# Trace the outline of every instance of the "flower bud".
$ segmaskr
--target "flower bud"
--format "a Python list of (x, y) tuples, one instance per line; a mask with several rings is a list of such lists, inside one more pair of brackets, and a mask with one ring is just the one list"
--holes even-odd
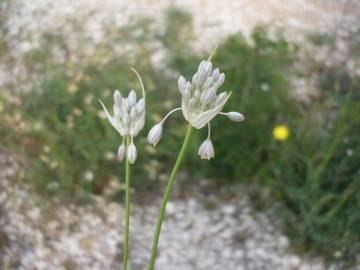
[(123, 160), (125, 156), (126, 148), (123, 142), (119, 147), (118, 149), (117, 156), (119, 161), (122, 161)]
[(190, 90), (186, 90), (183, 94), (183, 98), (186, 100), (189, 100), (191, 98), (191, 94)]
[(142, 97), (138, 102), (136, 106), (137, 111), (140, 113), (144, 112), (145, 108), (145, 101)]
[(149, 132), (148, 137), (148, 142), (154, 146), (159, 142), (162, 136), (162, 130), (163, 128), (161, 122), (160, 124), (156, 124)]
[(214, 87), (213, 87), (206, 89), (201, 95), (200, 101), (202, 102), (200, 103), (206, 104), (212, 102), (216, 96), (216, 91)]
[(216, 82), (216, 87), (218, 88), (224, 83), (225, 79), (225, 74), (223, 73), (222, 72), (219, 76), (218, 80)]
[(132, 122), (136, 120), (137, 116), (137, 112), (136, 107), (132, 107), (130, 111), (130, 119)]
[(204, 69), (206, 65), (206, 61), (204, 60), (202, 60), (199, 65), (198, 67), (198, 71), (204, 70)]
[(204, 83), (205, 77), (205, 72), (202, 70), (198, 71), (193, 77), (193, 82), (197, 88)]
[(220, 75), (220, 72), (218, 68), (217, 68), (212, 71), (212, 75), (211, 76), (213, 77), (214, 81), (217, 81)]
[(136, 94), (134, 90), (131, 90), (128, 96), (128, 100), (127, 100), (130, 107), (134, 105), (136, 102)]
[(230, 120), (237, 122), (241, 122), (241, 121), (245, 120), (245, 118), (241, 113), (237, 112), (230, 112), (226, 114)]
[(213, 83), (213, 81), (214, 81), (212, 77), (208, 77), (205, 82), (203, 86), (204, 89), (206, 89), (210, 87)]
[(198, 154), (200, 155), (201, 159), (207, 159), (209, 160), (215, 156), (213, 145), (210, 139), (208, 138), (203, 142), (199, 148)]
[(115, 103), (113, 107), (114, 114), (116, 117), (121, 118), (122, 117), (122, 113), (119, 107), (119, 105), (118, 107)]
[(127, 152), (127, 156), (130, 163), (130, 164), (134, 164), (136, 160), (137, 156), (137, 150), (134, 144), (132, 142), (128, 147)]
[(116, 106), (120, 107), (122, 103), (122, 97), (119, 91), (120, 90), (115, 90), (114, 95), (114, 102), (116, 105)]
[(215, 102), (215, 106), (217, 106), (217, 105), (222, 103), (227, 96), (227, 93), (225, 92), (220, 93), (217, 97)]
[(178, 80), (178, 88), (182, 95), (183, 93), (184, 95), (184, 93), (187, 89), (187, 83), (186, 79), (182, 76), (180, 76)]

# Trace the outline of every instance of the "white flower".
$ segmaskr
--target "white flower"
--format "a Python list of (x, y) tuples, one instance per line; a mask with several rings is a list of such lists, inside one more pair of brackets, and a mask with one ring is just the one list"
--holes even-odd
[(180, 76), (178, 80), (178, 85), (182, 98), (182, 111), (185, 118), (193, 127), (200, 129), (213, 119), (216, 115), (220, 113), (231, 94), (232, 93), (223, 92), (217, 95), (217, 91), (224, 82), (225, 78), (224, 73), (220, 73), (219, 69), (217, 68), (213, 70), (211, 61), (207, 61), (203, 60), (200, 64), (197, 71), (192, 78), (192, 82), (187, 81), (183, 76)]
[(134, 144), (132, 142), (128, 147), (127, 152), (127, 156), (129, 160), (130, 164), (134, 164), (136, 160), (137, 156), (137, 150)]
[[(140, 76), (135, 69), (131, 68), (131, 69), (136, 75), (140, 82), (141, 87), (142, 91), (142, 96), (137, 102), (137, 97), (135, 91), (133, 90), (130, 91), (127, 97), (122, 96), (119, 90), (115, 90), (113, 98), (114, 100), (113, 111), (113, 115), (111, 115), (101, 100), (99, 100), (102, 106), (107, 118), (112, 126), (116, 129), (123, 138), (123, 142), (118, 149), (118, 157), (120, 161), (123, 160), (126, 152), (132, 154), (132, 158), (129, 157), (130, 163), (133, 164), (136, 159), (136, 148), (133, 143), (133, 139), (140, 131), (144, 127), (145, 121), (145, 91), (144, 86), (142, 80)], [(125, 137), (129, 136), (131, 140), (131, 143), (129, 147), (132, 146), (132, 150), (126, 149), (124, 143)]]
[(127, 98), (123, 98), (120, 93), (119, 90), (115, 90), (114, 95), (114, 102), (113, 111), (114, 115), (112, 117), (101, 100), (99, 100), (109, 121), (115, 129), (119, 132), (121, 136), (128, 136), (135, 137), (138, 133), (144, 126), (145, 122), (145, 101), (143, 97), (136, 103), (136, 95), (134, 90), (131, 90)]
[(222, 110), (232, 92), (225, 92), (218, 93), (218, 91), (224, 82), (225, 78), (225, 74), (220, 72), (218, 68), (213, 69), (211, 57), (206, 61), (202, 61), (199, 66), (197, 71), (193, 76), (191, 82), (186, 80), (183, 76), (180, 76), (178, 80), (178, 87), (182, 97), (181, 108), (176, 108), (171, 111), (157, 124), (151, 129), (148, 135), (148, 142), (155, 146), (161, 138), (162, 134), (162, 127), (165, 121), (173, 112), (182, 110), (184, 117), (191, 125), (197, 129), (200, 129), (208, 125), (208, 137), (201, 145), (198, 152), (202, 159), (210, 159), (214, 157), (214, 148), (210, 138), (210, 131), (211, 129), (210, 122), (217, 114), (226, 115), (231, 121), (240, 122), (245, 119), (241, 113), (233, 112), (223, 113)]
[(209, 160), (215, 156), (214, 149), (213, 145), (210, 139), (208, 137), (201, 145), (199, 148), (198, 153), (201, 157), (201, 159), (207, 159)]
[(88, 170), (89, 171), (86, 171), (84, 175), (84, 179), (88, 182), (89, 182), (93, 181), (94, 177), (94, 176), (93, 172)]
[(156, 124), (150, 131), (148, 135), (148, 142), (153, 145), (155, 146), (160, 140), (162, 135), (162, 131), (163, 127), (162, 128), (162, 123), (158, 123), (160, 124)]
[(229, 112), (227, 113), (222, 113), (227, 116), (228, 116), (229, 119), (236, 122), (240, 122), (245, 120), (245, 118), (241, 113), (237, 112)]
[(122, 143), (119, 147), (118, 149), (117, 156), (120, 162), (121, 161), (124, 159), (126, 152), (126, 148), (124, 143)]

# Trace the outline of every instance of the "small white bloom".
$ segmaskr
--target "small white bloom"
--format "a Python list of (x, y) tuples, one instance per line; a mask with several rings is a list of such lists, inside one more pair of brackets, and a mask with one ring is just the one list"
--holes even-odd
[(215, 156), (214, 149), (213, 145), (210, 139), (208, 137), (201, 145), (199, 148), (198, 154), (200, 155), (201, 159), (205, 159), (209, 160)]
[(158, 123), (160, 124), (156, 124), (150, 131), (148, 135), (148, 142), (153, 145), (155, 146), (160, 140), (162, 135), (162, 131), (163, 127), (162, 128), (162, 123)]
[(124, 159), (126, 152), (126, 148), (123, 142), (119, 147), (118, 149), (117, 156), (120, 162), (121, 161)]
[(188, 81), (181, 75), (178, 80), (178, 87), (182, 97), (181, 108), (176, 108), (171, 111), (162, 119), (160, 123), (155, 125), (150, 131), (148, 135), (148, 142), (155, 146), (161, 138), (162, 134), (162, 126), (166, 119), (175, 111), (182, 110), (184, 118), (196, 129), (200, 129), (207, 125), (208, 125), (208, 137), (201, 145), (198, 152), (202, 159), (210, 159), (214, 157), (214, 148), (210, 138), (210, 123), (213, 118), (219, 114), (226, 115), (230, 120), (238, 122), (242, 121), (246, 118), (240, 113), (234, 112), (225, 113), (221, 112), (224, 106), (231, 94), (231, 92), (225, 92), (217, 93), (219, 89), (223, 84), (225, 80), (225, 74), (220, 72), (218, 68), (213, 69), (213, 66), (210, 60), (211, 56), (208, 61), (202, 61), (199, 65), (197, 72), (193, 75), (191, 81)]
[(130, 107), (133, 107), (131, 106), (135, 105), (136, 101), (136, 94), (134, 90), (131, 90), (128, 96), (127, 100)]
[(245, 118), (241, 113), (237, 112), (230, 112), (226, 113), (226, 114), (230, 120), (237, 122), (245, 121), (244, 120)]
[[(224, 83), (225, 76), (222, 72), (220, 75), (219, 69), (212, 70), (212, 65), (211, 61), (202, 61), (192, 79), (192, 83), (186, 81), (181, 75), (178, 81), (178, 86), (182, 96), (182, 109), (185, 119), (193, 126), (198, 129), (200, 129), (213, 119), (216, 115), (220, 113), (223, 107), (230, 96), (231, 93), (223, 92), (217, 95), (218, 88)], [(191, 87), (187, 87), (188, 84)]]
[(84, 179), (88, 182), (92, 182), (94, 178), (94, 175), (92, 171), (86, 171), (84, 175)]
[[(131, 90), (126, 98), (122, 96), (119, 90), (115, 90), (113, 97), (114, 101), (113, 110), (113, 115), (111, 115), (101, 100), (99, 100), (102, 106), (106, 116), (110, 123), (119, 133), (123, 137), (129, 136), (132, 142), (127, 151), (123, 141), (118, 150), (118, 156), (119, 160), (123, 160), (126, 152), (127, 154), (131, 153), (131, 160), (129, 156), (129, 159), (132, 165), (136, 159), (136, 149), (133, 143), (133, 139), (140, 131), (144, 127), (145, 123), (145, 91), (144, 86), (142, 80), (140, 76), (135, 69), (131, 68), (131, 69), (136, 75), (139, 79), (142, 91), (142, 97), (137, 102), (137, 97), (135, 91)], [(132, 150), (129, 149), (132, 144)]]
[(127, 152), (127, 156), (129, 160), (130, 164), (134, 164), (136, 160), (137, 156), (137, 150), (134, 144), (132, 142), (128, 147)]

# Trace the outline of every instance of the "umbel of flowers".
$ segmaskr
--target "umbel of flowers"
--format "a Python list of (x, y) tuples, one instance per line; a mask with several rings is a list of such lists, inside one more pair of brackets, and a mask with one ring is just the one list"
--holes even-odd
[[(124, 158), (126, 154), (131, 164), (134, 164), (137, 157), (137, 151), (133, 141), (134, 138), (144, 126), (145, 122), (145, 92), (143, 84), (141, 79), (139, 75), (133, 67), (132, 70), (137, 76), (141, 84), (142, 90), (142, 96), (137, 102), (137, 97), (135, 91), (133, 90), (130, 91), (127, 97), (122, 96), (119, 90), (115, 90), (114, 95), (113, 115), (110, 114), (101, 100), (99, 100), (106, 114), (107, 118), (112, 126), (117, 130), (122, 137), (122, 142), (118, 149), (118, 158), (121, 162)], [(126, 150), (125, 141), (126, 136), (130, 136), (130, 143)]]
[(137, 151), (134, 142), (134, 138), (144, 126), (145, 122), (145, 89), (141, 78), (135, 69), (131, 68), (138, 78), (142, 89), (142, 97), (138, 100), (134, 90), (130, 91), (127, 97), (122, 96), (119, 90), (115, 90), (114, 95), (113, 115), (110, 114), (101, 100), (99, 100), (106, 114), (107, 118), (110, 123), (118, 132), (122, 137), (122, 142), (118, 149), (118, 157), (121, 162), (126, 156), (125, 169), (125, 216), (125, 224), (123, 248), (123, 270), (127, 270), (128, 264), (129, 245), (130, 219), (130, 175), (131, 168), (130, 164), (134, 164), (137, 157)]
[(223, 108), (230, 96), (232, 92), (220, 92), (219, 88), (223, 85), (225, 78), (225, 74), (220, 72), (218, 68), (213, 69), (211, 58), (200, 63), (197, 71), (193, 76), (190, 82), (181, 75), (178, 80), (178, 86), (181, 96), (181, 107), (172, 110), (157, 124), (151, 129), (148, 135), (148, 142), (155, 146), (160, 140), (162, 136), (164, 121), (174, 112), (181, 110), (185, 119), (189, 124), (187, 132), (181, 149), (170, 175), (161, 205), (156, 225), (152, 246), (149, 266), (148, 270), (154, 270), (158, 244), (160, 236), (161, 228), (165, 213), (166, 206), (169, 199), (175, 178), (184, 158), (191, 136), (193, 128), (200, 129), (206, 126), (208, 127), (208, 134), (206, 139), (199, 147), (198, 153), (202, 159), (212, 159), (215, 155), (214, 148), (210, 138), (211, 136), (211, 127), (210, 122), (219, 114), (227, 116), (232, 121), (240, 122), (244, 120), (244, 116), (238, 112), (222, 112)]
[(211, 128), (210, 121), (219, 114), (227, 116), (231, 121), (240, 122), (245, 119), (241, 113), (237, 112), (221, 112), (231, 93), (226, 91), (219, 93), (219, 88), (223, 85), (225, 78), (225, 74), (220, 72), (218, 68), (213, 69), (212, 62), (203, 60), (200, 64), (197, 71), (193, 76), (190, 82), (188, 81), (181, 75), (178, 80), (178, 88), (181, 94), (182, 99), (181, 104), (181, 108), (177, 108), (171, 111), (157, 124), (151, 129), (148, 135), (148, 142), (155, 146), (161, 139), (163, 129), (163, 125), (166, 120), (173, 112), (181, 110), (185, 119), (186, 119), (193, 128), (200, 129), (208, 125), (208, 135), (205, 141), (200, 145), (198, 153), (202, 159), (209, 159), (213, 158), (215, 154), (213, 145), (210, 138), (211, 134)]

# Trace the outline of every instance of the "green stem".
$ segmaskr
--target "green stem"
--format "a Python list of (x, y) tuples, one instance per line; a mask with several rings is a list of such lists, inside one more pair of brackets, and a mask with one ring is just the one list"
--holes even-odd
[[(125, 169), (126, 181), (126, 185), (125, 206), (126, 210), (125, 217), (125, 229), (124, 233), (123, 254), (123, 270), (127, 270), (128, 259), (129, 247), (128, 245), (129, 241), (129, 237), (130, 217), (130, 169), (131, 171), (130, 163), (128, 157), (128, 155), (126, 155)], [(126, 148), (127, 150), (130, 143), (130, 138), (128, 135), (126, 138)]]
[(176, 175), (184, 159), (185, 153), (188, 147), (192, 133), (192, 129), (191, 125), (189, 125), (183, 144), (171, 173), (169, 179), (165, 192), (161, 205), (160, 212), (158, 217), (154, 236), (152, 245), (151, 258), (150, 256), (149, 270), (154, 270), (155, 261), (157, 250), (161, 229), (162, 224), (164, 217), (166, 206), (170, 196)]

